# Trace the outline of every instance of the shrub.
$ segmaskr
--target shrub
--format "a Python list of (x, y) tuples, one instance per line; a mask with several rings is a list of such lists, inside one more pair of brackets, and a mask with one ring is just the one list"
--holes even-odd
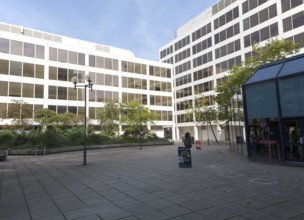
[(84, 128), (81, 126), (76, 126), (71, 128), (70, 128), (64, 131), (63, 135), (67, 143), (67, 144), (72, 145), (79, 145), (84, 143)]
[(5, 149), (11, 148), (15, 145), (14, 144), (16, 138), (15, 134), (11, 131), (9, 130), (5, 130), (2, 132), (0, 132), (0, 149), (4, 150)]

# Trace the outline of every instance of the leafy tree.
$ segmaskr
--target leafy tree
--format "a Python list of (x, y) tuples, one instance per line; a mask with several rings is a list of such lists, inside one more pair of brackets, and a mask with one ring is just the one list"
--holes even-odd
[(279, 60), (295, 54), (299, 52), (299, 46), (291, 41), (285, 40), (272, 39), (264, 45), (255, 44), (252, 46), (253, 52), (253, 56), (248, 58), (239, 66), (233, 66), (230, 73), (222, 83), (217, 86), (216, 91), (218, 94), (216, 100), (219, 105), (221, 109), (227, 109), (228, 100), (230, 100), (235, 93), (241, 88), (241, 86), (261, 65)]
[(57, 113), (53, 111), (48, 109), (40, 109), (36, 111), (35, 114), (34, 118), (35, 120), (36, 121), (42, 125), (42, 130), (45, 131), (46, 131), (47, 125), (52, 124), (53, 124), (56, 119)]
[(145, 136), (146, 133), (148, 133), (147, 125), (152, 124), (153, 124), (157, 117), (156, 113), (150, 112), (149, 113), (149, 109), (141, 105), (140, 104), (140, 103), (136, 101), (132, 101), (126, 104), (121, 104), (121, 117), (120, 122), (127, 127), (124, 129), (125, 133), (133, 137), (134, 138), (141, 138), (141, 135)]
[(110, 100), (106, 100), (105, 103), (105, 105), (101, 108), (96, 109), (97, 115), (97, 117), (100, 123), (101, 131), (102, 134), (110, 136), (113, 136), (118, 132), (119, 128), (119, 121), (120, 107), (116, 101)]
[(31, 125), (30, 120), (32, 117), (33, 112), (32, 109), (32, 105), (27, 104), (27, 103), (22, 100), (12, 100), (13, 103), (9, 104), (8, 118), (13, 118), (14, 123), (14, 127), (22, 132), (23, 132)]
[(192, 99), (188, 104), (189, 108), (186, 111), (185, 118), (188, 122), (188, 120), (192, 120), (194, 121), (196, 125), (205, 125), (210, 127), (216, 142), (218, 142), (216, 135), (213, 128), (212, 124), (217, 123), (221, 116), (221, 115), (218, 110), (214, 105), (210, 105), (209, 100), (201, 94), (197, 94), (194, 99), (193, 102), (194, 102), (192, 105)]

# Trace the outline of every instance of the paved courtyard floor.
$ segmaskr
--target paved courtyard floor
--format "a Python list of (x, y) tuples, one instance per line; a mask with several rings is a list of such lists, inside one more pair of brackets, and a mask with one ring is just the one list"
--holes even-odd
[(94, 220), (113, 220), (117, 219), (126, 220), (191, 220), (250, 219), (255, 220), (304, 219), (304, 167), (274, 165), (269, 163), (250, 162), (247, 158), (230, 151), (227, 144), (213, 144), (200, 150), (192, 149), (192, 168), (178, 168), (177, 145), (150, 147), (145, 147), (141, 150), (137, 147), (130, 148), (108, 149), (88, 151), (87, 160), (87, 166), (82, 166), (83, 158), (82, 152), (75, 152), (56, 154), (44, 156), (9, 156), (8, 161), (0, 163), (0, 219), (25, 220), (52, 220), (71, 219)]

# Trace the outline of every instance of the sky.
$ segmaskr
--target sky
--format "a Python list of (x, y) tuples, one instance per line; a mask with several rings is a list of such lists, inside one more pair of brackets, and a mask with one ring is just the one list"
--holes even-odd
[(79, 39), (105, 45), (126, 49), (132, 51), (136, 57), (152, 60), (159, 60), (159, 56), (158, 52), (159, 48), (175, 39), (175, 30), (194, 17), (217, 2), (217, 0), (0, 0), (0, 22), (21, 26), (28, 28)]

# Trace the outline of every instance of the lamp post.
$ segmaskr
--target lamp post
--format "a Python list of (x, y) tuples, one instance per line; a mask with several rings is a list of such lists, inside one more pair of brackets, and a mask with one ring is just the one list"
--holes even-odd
[(142, 150), (142, 119), (141, 115), (142, 111), (142, 107), (140, 106), (138, 106), (138, 108), (140, 115), (140, 119), (139, 117), (140, 121), (140, 130), (139, 128), (140, 132), (140, 150)]
[(83, 158), (83, 165), (86, 165), (87, 149), (87, 117), (86, 119), (87, 111), (87, 88), (91, 89), (91, 92), (93, 86), (91, 77), (87, 76), (86, 79), (87, 83), (79, 85), (77, 85), (78, 83), (78, 78), (76, 77), (72, 77), (72, 81), (74, 85), (74, 87), (75, 91), (77, 87), (84, 87), (84, 98), (85, 102), (84, 113), (84, 141)]

